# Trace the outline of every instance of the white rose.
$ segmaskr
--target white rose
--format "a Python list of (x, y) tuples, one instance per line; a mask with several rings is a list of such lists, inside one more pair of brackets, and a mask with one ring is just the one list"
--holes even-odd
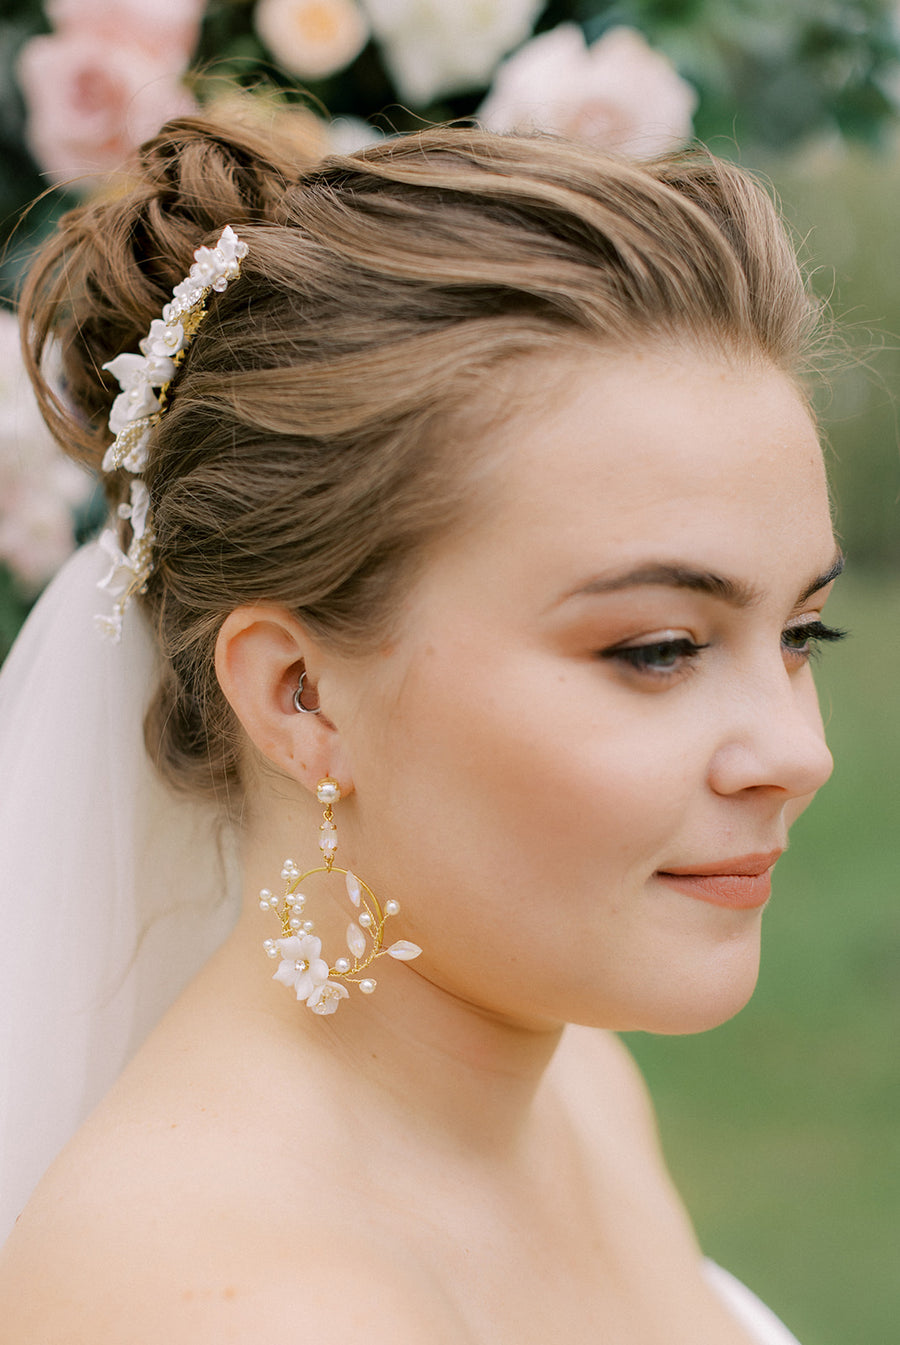
[(315, 79), (326, 77), (346, 67), (365, 46), (369, 33), (368, 25), (364, 14), (353, 0), (259, 0), (254, 15), (254, 23), (258, 36), (281, 67), (300, 78)]
[(533, 24), (544, 4), (541, 0), (362, 0), (384, 55), (385, 63), (400, 95), (415, 105), (425, 105), (438, 95), (463, 91), (487, 85), (499, 60), (532, 32)]
[[(54, 492), (55, 483), (50, 479), (40, 482), (31, 477), (12, 483), (4, 482), (0, 471), (0, 480), (3, 484), (4, 508), (0, 518), (0, 558), (16, 576), (21, 589), (29, 595), (39, 592), (73, 550), (72, 516)], [(73, 463), (65, 463), (59, 466), (78, 472)]]
[(0, 309), (0, 561), (9, 566), (26, 592), (38, 592), (74, 547), (72, 509), (87, 499), (92, 485), (87, 475), (59, 452), (43, 422), (21, 359), (17, 324), (12, 314)]
[(384, 135), (376, 128), (361, 119), (350, 116), (341, 116), (328, 123), (329, 152), (341, 155), (352, 154), (382, 140)]
[(564, 24), (533, 39), (499, 68), (492, 90), (477, 115), (484, 126), (495, 131), (542, 129), (585, 141), (603, 149), (649, 158), (684, 144), (692, 136), (692, 116), (697, 104), (697, 93), (677, 72), (665, 56), (652, 50), (640, 32), (624, 27), (613, 28), (588, 48), (581, 29), (575, 24)]

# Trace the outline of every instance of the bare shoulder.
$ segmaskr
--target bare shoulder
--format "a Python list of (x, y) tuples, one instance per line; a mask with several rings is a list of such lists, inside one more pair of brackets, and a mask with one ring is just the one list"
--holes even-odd
[[(228, 1214), (223, 1207), (192, 1223), (182, 1210), (169, 1219), (163, 1193), (145, 1215), (101, 1199), (77, 1199), (72, 1191), (56, 1211), (42, 1208), (44, 1197), (25, 1216), (0, 1258), (0, 1315), (6, 1345), (160, 1345), (259, 1345), (303, 1345), (335, 1337), (368, 1345), (458, 1345), (464, 1334), (458, 1331), (440, 1293), (420, 1267), (406, 1258), (395, 1258), (312, 1201), (302, 1236), (281, 1237), (277, 1206), (283, 1195), (273, 1188), (270, 1207), (248, 1222), (246, 1209)], [(47, 1199), (58, 1201), (61, 1193), (51, 1186)]]
[(460, 1345), (452, 1319), (443, 1324), (425, 1286), (399, 1274), (396, 1266), (348, 1265), (346, 1248), (332, 1257), (319, 1251), (288, 1261), (282, 1251), (278, 1260), (261, 1250), (254, 1264), (243, 1259), (206, 1274), (161, 1260), (143, 1270), (133, 1266), (126, 1282), (109, 1264), (89, 1266), (82, 1282), (60, 1284), (44, 1272), (17, 1285), (13, 1294), (0, 1293), (6, 1345), (156, 1345), (259, 1345), (310, 1345), (336, 1336), (352, 1345), (421, 1345), (426, 1340), (437, 1345)]
[[(314, 1113), (286, 1104), (290, 1125), (279, 1112), (277, 1095), (261, 1123), (257, 1088), (226, 1089), (205, 1066), (206, 1057), (190, 1056), (185, 1067), (174, 1053), (162, 1069), (131, 1069), (47, 1173), (0, 1254), (0, 1316), (3, 1345), (226, 1345), (299, 1345), (338, 1335), (350, 1345), (419, 1345), (425, 1340), (456, 1345), (466, 1337), (444, 1318), (452, 1311), (408, 1244), (397, 1253), (368, 1221), (358, 1193), (344, 1187), (328, 1129)], [(296, 1138), (317, 1128), (317, 1142), (300, 1153)]]

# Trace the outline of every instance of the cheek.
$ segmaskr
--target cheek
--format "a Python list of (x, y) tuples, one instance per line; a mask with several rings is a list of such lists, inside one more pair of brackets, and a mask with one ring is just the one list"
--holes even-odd
[(481, 678), (454, 659), (449, 672), (436, 664), (403, 684), (403, 714), (384, 726), (360, 762), (354, 861), (377, 893), (400, 899), (406, 924), (403, 933), (426, 949), (415, 969), (434, 983), (485, 1009), (529, 1021), (569, 1021), (666, 1031), (706, 1028), (736, 1010), (752, 986), (756, 965), (756, 937), (722, 939), (721, 920), (697, 903), (660, 905), (652, 874), (668, 855), (704, 789), (696, 717), (665, 711), (662, 697), (636, 700), (627, 715), (620, 696), (606, 694), (590, 666), (552, 681), (536, 662), (490, 663), (491, 675)]
[(506, 664), (484, 660), (491, 676), (480, 677), (457, 660), (422, 669), (404, 685), (403, 708), (370, 759), (380, 783), (357, 775), (361, 799), (381, 798), (391, 815), (368, 828), (360, 850), (368, 855), (374, 844), (393, 884), (405, 882), (406, 865), (416, 866), (434, 897), (441, 891), (458, 909), (467, 896), (475, 903), (489, 893), (492, 911), (532, 911), (564, 893), (574, 920), (580, 919), (579, 904), (596, 914), (603, 900), (617, 908), (633, 882), (645, 881), (678, 828), (696, 781), (684, 750), (664, 740), (661, 710), (649, 717), (637, 706), (626, 717), (615, 699), (609, 705), (598, 671), (588, 666), (560, 679), (537, 659)]

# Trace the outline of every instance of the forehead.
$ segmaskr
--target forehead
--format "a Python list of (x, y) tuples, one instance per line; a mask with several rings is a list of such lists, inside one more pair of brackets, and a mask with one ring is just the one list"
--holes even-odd
[[(506, 499), (543, 515), (551, 497), (566, 491), (573, 513), (583, 507), (612, 525), (624, 510), (655, 508), (674, 514), (693, 498), (699, 503), (734, 498), (752, 486), (753, 501), (760, 506), (779, 496), (788, 481), (807, 487), (824, 486), (824, 467), (815, 427), (805, 402), (790, 380), (768, 364), (744, 364), (695, 355), (650, 351), (619, 357), (573, 357), (518, 370), (513, 376), (507, 418), (496, 426), (497, 482)], [(527, 401), (516, 402), (516, 379)]]
[[(762, 501), (767, 494), (776, 494), (789, 478), (808, 485), (824, 483), (824, 468), (815, 428), (806, 403), (790, 380), (767, 363), (744, 364), (695, 355), (648, 351), (613, 359), (602, 356), (563, 359), (514, 373), (507, 418), (495, 428), (499, 483), (537, 505), (543, 489), (565, 477), (572, 490), (571, 501), (614, 516), (623, 508), (671, 503), (673, 509), (693, 495), (703, 498), (726, 497), (752, 482)], [(516, 379), (526, 401), (516, 402)], [(578, 484), (589, 491), (587, 498), (575, 494)]]
[(493, 466), (479, 484), (484, 507), (467, 533), (438, 546), (433, 558), (439, 571), (443, 562), (478, 572), (483, 595), (502, 580), (544, 586), (577, 584), (617, 563), (630, 564), (670, 556), (753, 579), (781, 570), (813, 573), (831, 560), (833, 544), (823, 460), (812, 418), (800, 393), (788, 378), (764, 362), (752, 364), (662, 349), (613, 357), (598, 353), (525, 361), (508, 373), (504, 414), (485, 432), (484, 457)]

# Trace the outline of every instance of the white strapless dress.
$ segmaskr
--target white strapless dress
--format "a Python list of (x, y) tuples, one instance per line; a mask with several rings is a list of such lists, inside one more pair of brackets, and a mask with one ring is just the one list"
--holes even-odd
[(739, 1280), (714, 1262), (708, 1260), (703, 1264), (708, 1281), (753, 1341), (761, 1345), (800, 1345), (796, 1338), (761, 1300)]

